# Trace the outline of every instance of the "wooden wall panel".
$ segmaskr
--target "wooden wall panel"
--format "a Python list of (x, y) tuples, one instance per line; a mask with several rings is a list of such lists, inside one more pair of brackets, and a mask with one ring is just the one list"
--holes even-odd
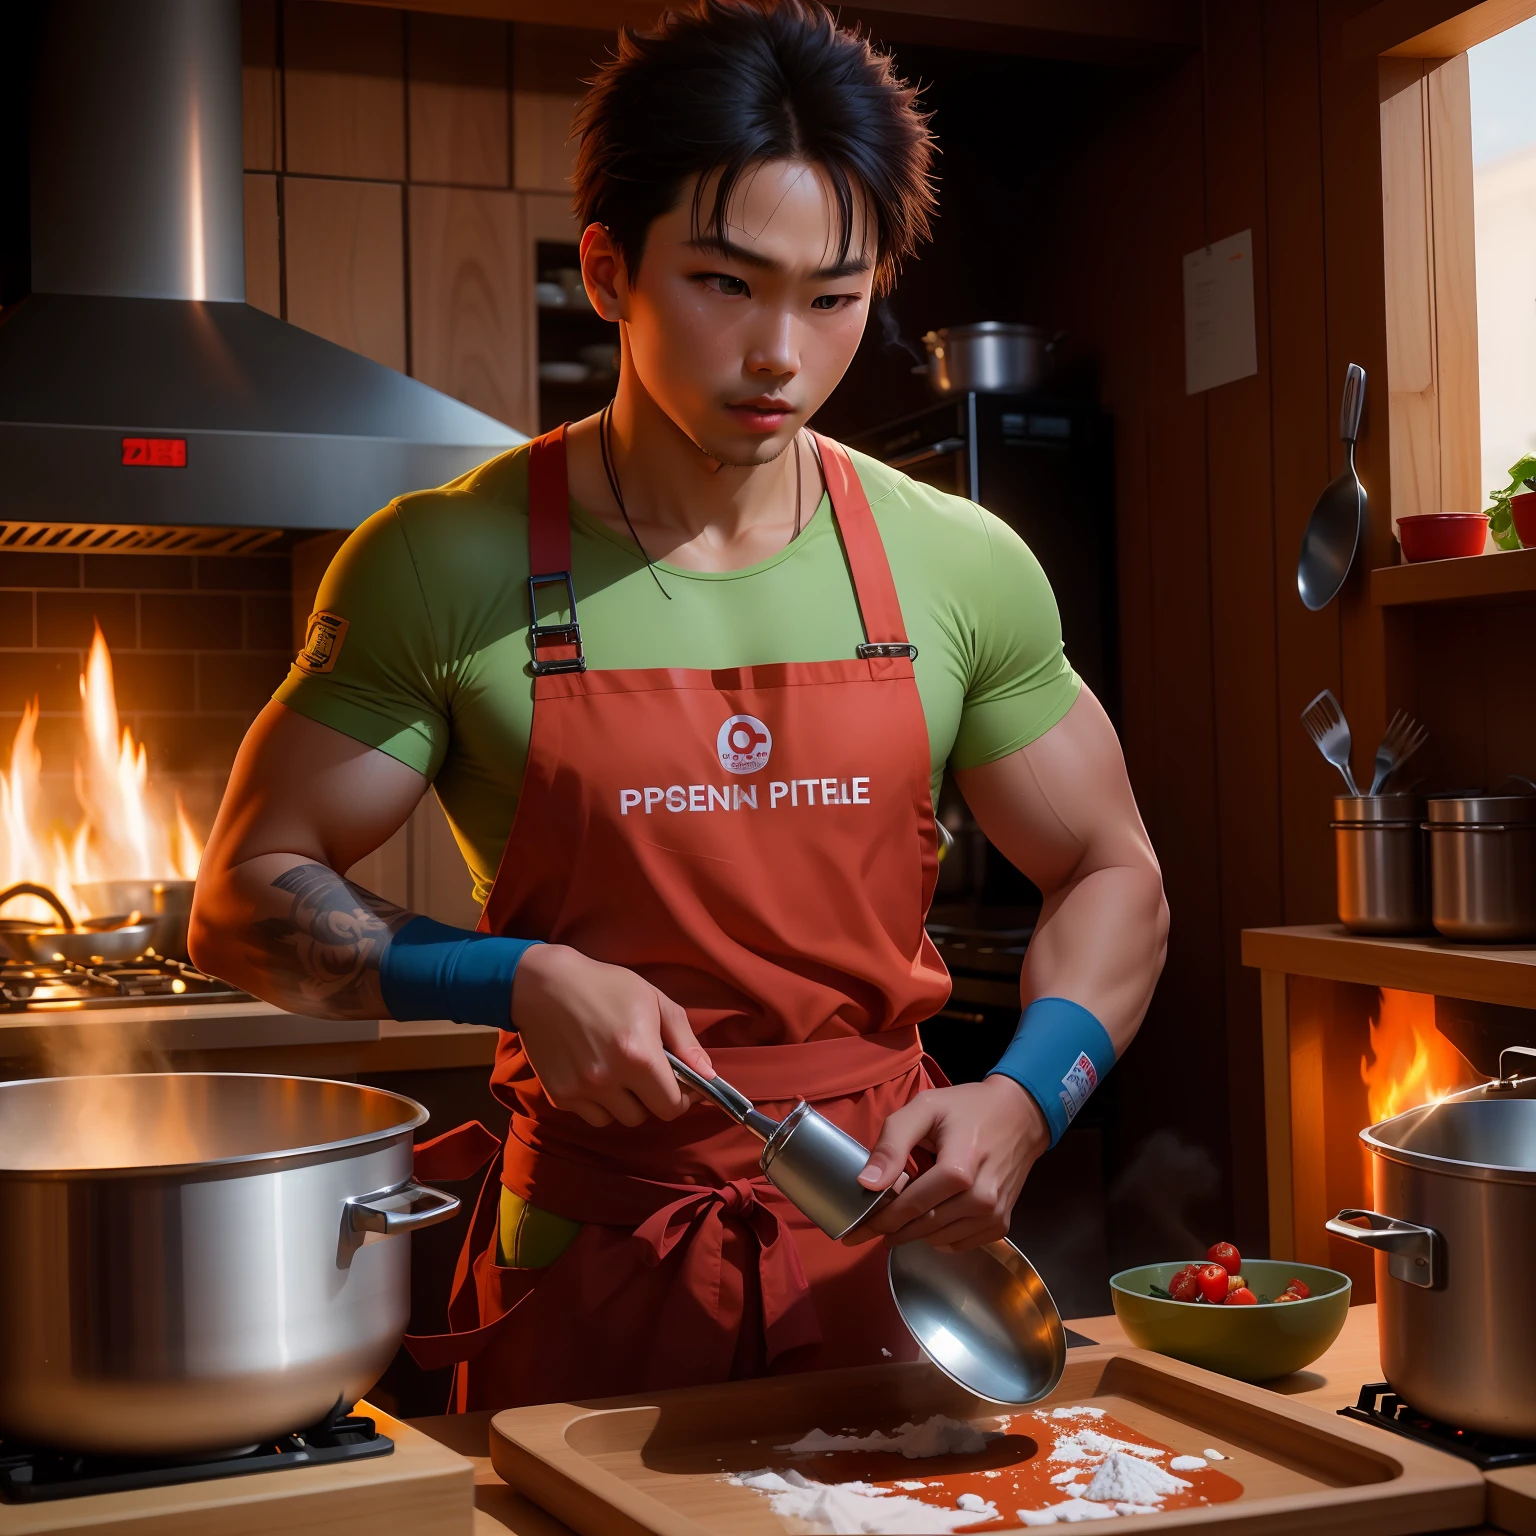
[(288, 320), (399, 371), (407, 370), (401, 187), (387, 184), (288, 177), (283, 183)]
[(526, 335), (528, 291), (531, 285), (518, 197), (514, 193), (415, 186), (410, 189), (411, 314), (414, 376), (523, 431), (535, 432), (536, 398), (530, 395), (518, 337)]
[[(1247, 1154), (1264, 1111), (1259, 978), (1240, 961), (1240, 929), (1270, 923), (1283, 908), (1280, 851), (1276, 628), (1271, 464), (1268, 308), (1256, 302), (1258, 373), (1206, 392), (1211, 560), (1212, 657), (1216, 724), (1216, 778), (1221, 884), (1220, 926), (1224, 980), (1233, 1201), (1246, 1240), (1267, 1231), (1265, 1170), (1258, 1159)], [(1255, 301), (1268, 282), (1261, 0), (1232, 0), (1208, 14), (1209, 120), (1220, 127), (1208, 137), (1207, 165), (1210, 236), (1253, 229)]]
[(505, 23), (460, 17), (411, 15), (408, 29), (409, 135), (410, 178), (414, 181), (502, 187), (510, 185), (509, 63), (511, 32)]
[(572, 117), (596, 62), (608, 57), (613, 47), (613, 34), (584, 29), (518, 24), (514, 27), (513, 76), (513, 184), (522, 189), (567, 192), (578, 146), (568, 138)]
[(1323, 185), (1316, 0), (1265, 0), (1263, 47), (1267, 214), (1266, 248), (1274, 533), (1273, 587), (1277, 661), (1276, 703), (1283, 922), (1329, 921), (1335, 914), (1333, 847), (1327, 824), (1338, 775), (1319, 755), (1299, 724), (1300, 712), (1321, 688), (1342, 689), (1338, 605), (1311, 613), (1297, 596), (1296, 564), (1303, 533), (1317, 495), (1332, 477), (1329, 446), (1335, 439), (1325, 321), (1327, 298), (1324, 268)]
[(281, 319), (281, 260), (276, 175), (247, 173), (244, 177), (244, 241), (247, 303)]
[(1481, 510), (1485, 504), (1480, 465), (1479, 378), (1469, 64), (1464, 54), (1431, 69), (1425, 82), (1430, 158), (1431, 222), (1434, 249), (1438, 432), (1441, 445), (1440, 510)]
[(312, 0), (284, 0), (283, 31), (286, 170), (325, 176), (401, 180), (405, 177), (404, 19), (398, 11)]
[(277, 0), (242, 0), (242, 76), (243, 166), (248, 170), (280, 170), (281, 77), (277, 57)]

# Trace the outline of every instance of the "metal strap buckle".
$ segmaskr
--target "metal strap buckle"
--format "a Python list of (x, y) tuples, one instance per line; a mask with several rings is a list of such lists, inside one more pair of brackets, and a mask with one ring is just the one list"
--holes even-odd
[(915, 644), (907, 643), (882, 642), (874, 643), (867, 642), (857, 645), (856, 655), (860, 659), (885, 658), (904, 658), (915, 660), (918, 655), (918, 649)]
[[(584, 672), (587, 668), (576, 609), (573, 583), (569, 571), (529, 576), (528, 583), (531, 621), (529, 631), (529, 641), (533, 656), (531, 671), (537, 676), (565, 673)], [(539, 586), (564, 582), (571, 620), (567, 623), (540, 624), (537, 617), (537, 590)], [(575, 646), (576, 656), (549, 660), (539, 658), (540, 643)]]

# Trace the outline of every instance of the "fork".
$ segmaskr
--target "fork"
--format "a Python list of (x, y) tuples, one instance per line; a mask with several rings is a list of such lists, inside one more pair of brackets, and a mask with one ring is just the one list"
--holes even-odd
[(1350, 764), (1351, 734), (1339, 703), (1330, 690), (1324, 689), (1302, 712), (1301, 721), (1324, 757), (1340, 770), (1351, 796), (1358, 798), (1360, 793), (1353, 776)]
[(1390, 722), (1375, 756), (1373, 778), (1369, 792), (1373, 797), (1381, 791), (1401, 766), (1422, 747), (1428, 736), (1426, 728), (1399, 710)]

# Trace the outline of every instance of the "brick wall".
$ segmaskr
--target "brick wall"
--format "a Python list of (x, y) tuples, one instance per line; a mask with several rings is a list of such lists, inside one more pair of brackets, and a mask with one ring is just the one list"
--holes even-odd
[(240, 739), (292, 661), (290, 559), (286, 553), (228, 557), (164, 555), (65, 554), (0, 551), (0, 769), (9, 769), (10, 744), (26, 703), (35, 696), (41, 707), (38, 741), (49, 782), (49, 809), (64, 815), (81, 738), (79, 684), (95, 622), (99, 622), (111, 653), (120, 718), (148, 748), (151, 785), (180, 788), (199, 832), (206, 832)]

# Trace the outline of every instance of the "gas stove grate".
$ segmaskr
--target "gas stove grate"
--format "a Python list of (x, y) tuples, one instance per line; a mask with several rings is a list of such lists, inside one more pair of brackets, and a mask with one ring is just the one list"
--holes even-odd
[(240, 1454), (207, 1460), (169, 1461), (122, 1457), (87, 1456), (66, 1452), (12, 1448), (0, 1442), (0, 1503), (31, 1503), (175, 1485), (296, 1467), (387, 1455), (394, 1451), (394, 1441), (379, 1432), (373, 1419), (345, 1415), (312, 1429), (284, 1436)]
[(0, 1012), (12, 1013), (74, 1010), (86, 1005), (92, 1008), (235, 1002), (247, 1000), (248, 994), (183, 962), (151, 955), (131, 963), (107, 965), (37, 964), (11, 960), (0, 961)]
[(1386, 1382), (1363, 1385), (1356, 1405), (1338, 1410), (1340, 1414), (1402, 1435), (1469, 1460), (1484, 1471), (1536, 1463), (1536, 1441), (1516, 1439), (1478, 1431), (1462, 1430), (1420, 1414), (1395, 1394)]

